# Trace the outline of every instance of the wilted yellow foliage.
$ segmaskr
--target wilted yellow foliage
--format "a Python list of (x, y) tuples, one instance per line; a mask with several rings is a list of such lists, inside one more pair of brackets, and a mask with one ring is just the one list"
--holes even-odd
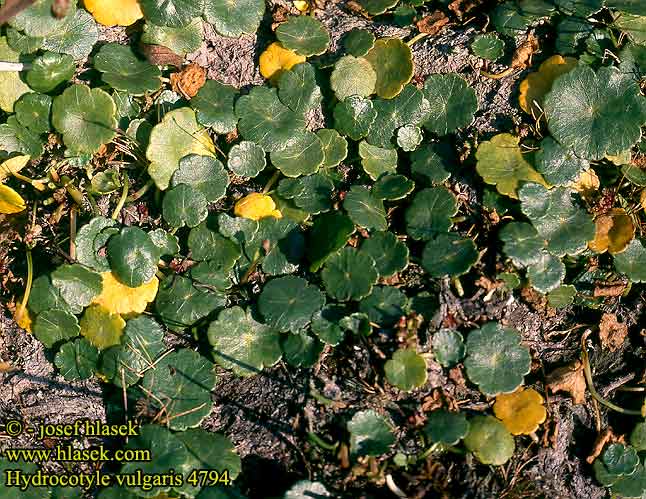
[(305, 12), (307, 11), (309, 7), (309, 3), (307, 1), (303, 0), (294, 0), (293, 3), (296, 8), (301, 12)]
[(251, 193), (237, 201), (234, 208), (234, 214), (237, 216), (257, 221), (263, 218), (272, 216), (276, 218), (282, 218), (282, 213), (276, 209), (276, 205), (274, 201), (270, 196), (260, 193)]
[(120, 343), (120, 339), (123, 333), (125, 326), (125, 321), (120, 315), (112, 313), (103, 307), (95, 304), (88, 307), (85, 311), (80, 321), (81, 335), (85, 337), (96, 347), (101, 350)]
[(568, 72), (577, 65), (577, 59), (569, 57), (563, 57), (559, 55), (554, 55), (543, 62), (539, 67), (538, 71), (529, 74), (519, 87), (519, 106), (527, 113), (539, 117), (542, 113), (543, 100), (545, 96), (551, 89), (556, 78)]
[(497, 396), (493, 407), (495, 416), (502, 421), (508, 430), (514, 435), (529, 434), (537, 430), (538, 426), (546, 420), (546, 412), (543, 397), (533, 389), (525, 389), (522, 388), (510, 394), (501, 394)]
[(18, 213), (26, 209), (25, 200), (15, 191), (11, 188), (5, 185), (0, 185), (0, 214), (11, 214)]
[(16, 156), (5, 161), (0, 165), (0, 182), (4, 181), (7, 178), (17, 173), (27, 165), (31, 157), (27, 155), (22, 155), (20, 156)]
[(32, 320), (30, 315), (27, 309), (19, 305), (16, 309), (16, 311), (14, 315), (14, 319), (18, 325), (18, 326), (32, 334)]
[(299, 55), (292, 51), (283, 47), (279, 42), (274, 42), (268, 46), (260, 56), (259, 60), (260, 72), (264, 78), (273, 80), (279, 76), (283, 70), (289, 70), (297, 64), (305, 62), (306, 57)]
[(631, 217), (625, 213), (625, 209), (611, 209), (608, 213), (596, 217), (595, 222), (596, 228), (595, 239), (588, 244), (589, 248), (598, 253), (602, 253), (607, 251), (611, 254), (619, 253), (624, 250), (634, 237), (635, 229)]
[(123, 284), (116, 278), (112, 272), (102, 272), (103, 284), (103, 288), (101, 294), (95, 298), (93, 303), (101, 306), (110, 312), (124, 316), (143, 313), (150, 302), (154, 301), (158, 290), (158, 281), (157, 277), (153, 277), (151, 281), (139, 287), (133, 288)]
[(113, 26), (117, 25), (124, 26), (129, 26), (143, 17), (143, 13), (137, 0), (84, 0), (85, 7), (93, 16), (98, 23), (107, 26)]

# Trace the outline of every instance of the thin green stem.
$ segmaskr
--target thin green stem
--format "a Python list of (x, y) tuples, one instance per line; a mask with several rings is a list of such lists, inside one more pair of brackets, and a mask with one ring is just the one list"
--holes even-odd
[(154, 184), (154, 181), (151, 179), (149, 179), (144, 186), (131, 195), (127, 197), (126, 202), (130, 203), (135, 201), (142, 197)]
[(324, 449), (332, 452), (336, 451), (339, 444), (338, 442), (331, 444), (328, 443), (323, 440), (317, 435), (313, 432), (308, 432), (308, 439), (314, 444)]
[(267, 194), (278, 180), (280, 178), (281, 174), (280, 170), (276, 170), (276, 171), (269, 180), (263, 189), (262, 194)]
[(429, 34), (427, 33), (420, 32), (414, 37), (406, 43), (410, 48), (413, 45), (417, 42), (429, 36)]
[(117, 219), (126, 201), (128, 196), (129, 186), (129, 180), (127, 175), (123, 175), (123, 183), (122, 194), (120, 199), (112, 215), (112, 219), (115, 220)]

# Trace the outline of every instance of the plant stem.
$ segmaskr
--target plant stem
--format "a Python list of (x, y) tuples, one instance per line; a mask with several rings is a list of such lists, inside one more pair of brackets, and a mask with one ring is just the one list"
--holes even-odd
[(146, 182), (146, 184), (134, 193), (131, 195), (127, 197), (126, 202), (130, 203), (135, 201), (142, 197), (154, 184), (154, 181), (151, 179)]
[(123, 175), (123, 183), (122, 194), (120, 199), (112, 215), (112, 220), (117, 220), (118, 217), (126, 201), (128, 196), (129, 186), (129, 180), (127, 175)]
[(280, 178), (281, 174), (280, 170), (276, 170), (276, 171), (269, 180), (263, 189), (262, 194), (267, 194), (271, 189), (278, 179)]
[(31, 249), (27, 248), (26, 252), (27, 266), (27, 279), (25, 292), (22, 299), (21, 303), (16, 310), (15, 317), (16, 322), (20, 324), (24, 314), (25, 314), (27, 305), (30, 295), (32, 286), (33, 278), (33, 260), (32, 256)]
[(336, 451), (339, 444), (336, 441), (333, 445), (326, 442), (313, 432), (308, 432), (308, 439), (314, 444), (324, 449), (332, 452)]
[(248, 269), (245, 273), (240, 281), (240, 285), (243, 285), (247, 283), (250, 277), (253, 273), (257, 267), (258, 264), (260, 260), (260, 254), (259, 250), (257, 250), (254, 256), (254, 258), (251, 264)]
[(417, 35), (407, 42), (406, 43), (410, 48), (412, 45), (428, 36), (428, 33), (419, 32)]
[(69, 255), (72, 260), (76, 260), (76, 239), (77, 211), (76, 207), (72, 207), (70, 211), (70, 246)]

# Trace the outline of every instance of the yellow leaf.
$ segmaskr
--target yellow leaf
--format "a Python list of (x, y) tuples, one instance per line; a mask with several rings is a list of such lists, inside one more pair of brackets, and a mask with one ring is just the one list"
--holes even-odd
[(587, 197), (594, 192), (599, 189), (600, 185), (600, 181), (593, 169), (589, 169), (582, 172), (577, 180), (572, 184), (572, 188), (576, 191), (580, 193), (583, 197)]
[(538, 117), (542, 114), (543, 100), (545, 96), (551, 89), (556, 78), (572, 70), (577, 64), (577, 59), (569, 57), (563, 57), (559, 55), (554, 55), (543, 62), (537, 71), (529, 74), (525, 80), (520, 84), (519, 91), (519, 106), (527, 113)]
[(143, 13), (137, 0), (84, 0), (85, 7), (93, 16), (98, 23), (107, 26), (129, 26), (143, 17)]
[(259, 193), (251, 193), (237, 201), (234, 208), (234, 214), (237, 216), (257, 221), (263, 218), (272, 216), (276, 218), (282, 218), (281, 212), (277, 209), (274, 201), (270, 196)]
[(28, 164), (31, 156), (25, 155), (20, 156), (16, 156), (5, 161), (0, 165), (0, 182), (4, 181), (7, 178), (17, 173)]
[(99, 305), (90, 305), (85, 311), (83, 316), (80, 321), (81, 334), (85, 337), (96, 347), (101, 350), (120, 343), (121, 336), (125, 327), (125, 322), (120, 315), (112, 313)]
[(154, 301), (158, 290), (158, 281), (157, 277), (153, 277), (151, 281), (136, 288), (132, 288), (123, 284), (116, 278), (112, 272), (102, 273), (103, 283), (103, 288), (101, 294), (93, 300), (93, 304), (100, 305), (109, 312), (123, 316), (134, 314), (140, 314), (144, 312), (150, 302)]
[(307, 1), (301, 0), (294, 0), (293, 3), (296, 8), (301, 12), (305, 12), (307, 11), (309, 7), (309, 3)]
[(646, 189), (645, 189), (641, 191), (640, 198), (640, 203), (643, 209), (646, 210)]
[(285, 70), (289, 70), (297, 64), (305, 62), (306, 57), (299, 55), (292, 51), (283, 47), (279, 42), (274, 42), (268, 46), (260, 56), (259, 60), (260, 72), (264, 78), (274, 80)]
[(589, 248), (598, 253), (602, 253), (607, 251), (611, 254), (617, 254), (624, 250), (634, 237), (635, 229), (631, 217), (622, 209), (612, 209), (607, 213), (596, 217), (595, 222), (596, 228), (595, 239), (588, 244)]
[(20, 327), (32, 334), (32, 320), (30, 314), (26, 308), (23, 309), (20, 305), (16, 309), (16, 311), (14, 315), (14, 319), (18, 325)]
[(505, 426), (513, 435), (530, 434), (536, 431), (539, 425), (545, 421), (546, 417), (546, 412), (543, 402), (543, 397), (533, 389), (525, 389), (522, 388), (510, 394), (501, 394), (497, 396), (493, 407), (495, 416), (503, 422)]
[(11, 214), (18, 213), (26, 209), (25, 200), (15, 191), (11, 188), (5, 185), (0, 185), (0, 214)]

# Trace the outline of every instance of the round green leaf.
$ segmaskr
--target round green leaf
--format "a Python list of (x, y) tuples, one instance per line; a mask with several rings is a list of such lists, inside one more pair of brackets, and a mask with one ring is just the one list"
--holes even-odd
[(432, 344), (433, 353), (437, 361), (444, 367), (450, 367), (459, 362), (464, 358), (465, 352), (465, 347), (462, 334), (455, 330), (451, 329), (441, 329), (433, 335)]
[(184, 26), (176, 28), (164, 26), (159, 26), (152, 23), (145, 23), (144, 30), (140, 41), (145, 44), (164, 46), (180, 56), (184, 56), (199, 49), (203, 39), (203, 22), (201, 18), (196, 18), (188, 24)]
[(345, 330), (341, 327), (339, 323), (342, 318), (346, 316), (347, 311), (343, 306), (337, 305), (326, 305), (323, 309), (313, 315), (311, 327), (312, 331), (317, 335), (319, 339), (329, 345), (336, 346), (342, 341), (345, 335)]
[(408, 152), (413, 151), (419, 146), (423, 139), (423, 135), (421, 129), (415, 125), (406, 125), (398, 129), (397, 134), (397, 145), (403, 150)]
[(422, 386), (426, 382), (427, 376), (425, 359), (412, 349), (401, 349), (394, 353), (393, 358), (386, 363), (384, 368), (387, 380), (393, 385), (404, 391), (410, 391), (415, 388)]
[(491, 61), (494, 61), (500, 58), (504, 52), (504, 42), (494, 33), (488, 33), (486, 34), (477, 35), (471, 43), (471, 49), (475, 56)]
[(621, 74), (616, 68), (606, 67), (596, 71), (585, 65), (580, 65), (556, 80), (545, 99), (545, 110), (547, 117), (549, 130), (556, 140), (582, 158), (591, 159), (600, 159), (607, 155), (615, 155), (632, 147), (642, 137), (640, 128), (646, 121), (646, 99), (640, 94), (639, 85), (630, 76)]
[(354, 223), (367, 229), (386, 230), (387, 226), (386, 215), (382, 200), (378, 199), (365, 187), (354, 185), (346, 195), (343, 206)]
[(629, 475), (634, 473), (639, 463), (639, 458), (635, 448), (619, 443), (613, 443), (606, 447), (602, 455), (603, 462), (608, 472), (615, 475)]
[(321, 93), (316, 81), (316, 74), (313, 66), (308, 63), (301, 63), (294, 66), (289, 70), (283, 70), (280, 74), (278, 81), (278, 92), (280, 101), (296, 113), (302, 114), (306, 112), (320, 104), (322, 98)]
[(148, 234), (155, 245), (159, 250), (161, 256), (173, 256), (180, 252), (178, 237), (169, 233), (162, 229), (155, 229)]
[(240, 120), (239, 125), (239, 131), (244, 139), (256, 143), (266, 151), (274, 152), (282, 150), (290, 143), (293, 136), (304, 129), (304, 120), (292, 111), (279, 100), (277, 90), (272, 88), (255, 86), (251, 90), (248, 95), (241, 96), (236, 103), (235, 110), (236, 114)]
[(638, 186), (642, 187), (646, 187), (646, 172), (637, 166), (631, 164), (627, 164), (621, 166), (621, 173), (632, 183)]
[(413, 181), (402, 175), (394, 174), (383, 174), (374, 185), (372, 190), (372, 194), (379, 199), (393, 201), (403, 199), (414, 190), (415, 184)]
[(214, 25), (216, 30), (223, 36), (238, 38), (243, 34), (254, 34), (257, 30), (265, 12), (265, 4), (264, 0), (229, 0), (225, 2), (217, 2), (209, 1), (205, 2), (204, 15), (207, 22)]
[(504, 252), (511, 258), (515, 265), (522, 266), (526, 266), (531, 264), (541, 258), (545, 244), (545, 240), (540, 237), (534, 226), (528, 223), (520, 222), (511, 222), (503, 227), (500, 232), (499, 236), (504, 245)]
[(52, 285), (49, 275), (42, 275), (34, 279), (32, 286), (28, 304), (29, 311), (36, 316), (47, 310), (58, 310), (67, 312), (71, 312), (70, 306), (65, 301), (57, 288)]
[[(19, 123), (15, 116), (8, 116), (6, 123), (0, 124), (0, 150), (7, 154), (15, 152), (33, 157), (40, 157), (43, 153), (43, 145), (41, 137), (39, 135), (24, 127)], [(0, 95), (0, 100), (3, 98)]]
[(23, 32), (29, 36), (34, 37), (43, 37), (49, 35), (56, 30), (64, 26), (76, 13), (76, 3), (70, 2), (65, 16), (61, 18), (55, 17), (52, 10), (55, 0), (35, 0), (23, 10), (21, 10), (9, 21), (12, 27)]
[(310, 262), (311, 262), (310, 271), (315, 272), (326, 262), (328, 258), (338, 250), (346, 245), (351, 235), (354, 231), (355, 227), (351, 219), (341, 213), (331, 212), (315, 218), (312, 228), (309, 233), (309, 243), (307, 246), (307, 255)]
[(469, 424), (464, 413), (460, 412), (449, 412), (441, 409), (431, 412), (428, 416), (427, 422), (424, 428), (424, 432), (432, 442), (440, 443), (445, 445), (452, 446), (457, 444), (465, 437), (469, 430)]
[(204, 0), (141, 0), (140, 4), (146, 19), (155, 24), (160, 26), (181, 27), (190, 23), (194, 18), (202, 16), (205, 4)]
[(90, 378), (96, 370), (99, 354), (97, 349), (84, 338), (80, 338), (73, 341), (65, 343), (60, 348), (55, 357), (54, 362), (60, 371), (62, 376), (68, 380), (81, 380)]
[(351, 436), (351, 451), (354, 456), (378, 456), (387, 453), (396, 441), (391, 426), (386, 418), (378, 414), (374, 410), (358, 411), (346, 425)]
[(374, 232), (371, 237), (363, 242), (361, 248), (361, 252), (366, 253), (374, 259), (378, 273), (381, 278), (388, 278), (401, 271), (407, 267), (409, 258), (409, 250), (405, 243), (399, 240), (396, 235), (390, 232)]
[(318, 130), (316, 134), (321, 141), (324, 154), (324, 159), (321, 168), (331, 168), (338, 165), (347, 157), (348, 149), (348, 144), (346, 139), (340, 136), (336, 130), (327, 129), (323, 128)]
[(59, 54), (51, 52), (45, 52), (34, 60), (31, 68), (26, 74), (25, 78), (27, 83), (34, 91), (44, 93), (52, 91), (62, 84), (69, 81), (74, 75), (76, 68), (75, 62), (72, 56), (65, 54)]
[(80, 84), (74, 84), (66, 89), (62, 94), (54, 98), (52, 109), (52, 122), (57, 131), (61, 133), (66, 146), (69, 150), (75, 153), (96, 153), (101, 145), (109, 143), (116, 135), (117, 124), (115, 119), (116, 107), (113, 98), (103, 90)]
[(93, 299), (101, 293), (103, 286), (101, 275), (77, 264), (65, 264), (57, 268), (51, 275), (52, 284), (59, 292), (64, 301), (69, 304), (72, 313), (78, 314), (93, 301)]
[(294, 276), (286, 276), (269, 281), (264, 287), (258, 301), (258, 308), (268, 325), (280, 331), (297, 331), (302, 329), (310, 323), (312, 316), (322, 308), (325, 302), (325, 298), (322, 292), (314, 286), (310, 286), (305, 279)]
[(315, 174), (292, 179), (283, 179), (279, 185), (278, 192), (281, 196), (287, 199), (293, 199), (295, 204), (300, 208), (311, 214), (316, 214), (331, 210), (331, 199), (334, 188), (334, 184), (326, 177), (320, 174)]
[(213, 364), (200, 354), (190, 349), (181, 349), (162, 358), (147, 370), (142, 382), (143, 387), (155, 395), (154, 401), (162, 401), (164, 405), (164, 417), (171, 429), (181, 431), (198, 426), (211, 410), (212, 404), (210, 393), (216, 383), (216, 377), (214, 373)]
[(51, 128), (50, 123), (50, 119), (52, 100), (48, 95), (32, 93), (24, 94), (16, 103), (14, 107), (16, 115), (16, 119), (25, 127), (38, 134), (42, 134), (48, 132)]
[(457, 204), (455, 196), (447, 189), (443, 187), (433, 187), (418, 192), (415, 196), (405, 215), (408, 234), (415, 239), (427, 240), (431, 239), (440, 233), (447, 232), (453, 224), (451, 219), (457, 212)]
[(324, 25), (318, 20), (312, 16), (302, 15), (303, 16), (289, 17), (287, 21), (279, 26), (276, 30), (276, 36), (283, 46), (288, 49), (295, 51), (296, 53), (307, 57), (324, 53), (327, 49), (330, 41), (330, 37)]
[(360, 4), (369, 14), (373, 15), (377, 15), (382, 14), (392, 7), (396, 6), (399, 0), (360, 0)]
[(547, 295), (549, 307), (560, 308), (564, 308), (572, 304), (577, 292), (575, 287), (571, 285), (562, 285), (552, 291)]
[(589, 162), (576, 156), (550, 137), (547, 137), (541, 141), (541, 148), (535, 155), (536, 169), (544, 178), (549, 184), (560, 186), (566, 185), (571, 183), (578, 179), (582, 171), (588, 168)]
[(554, 290), (560, 286), (565, 276), (565, 267), (561, 260), (548, 252), (543, 251), (539, 257), (531, 264), (527, 268), (527, 274), (530, 284), (538, 291), (544, 294)]
[(330, 84), (332, 89), (335, 93), (337, 98), (341, 101), (353, 95), (365, 97), (370, 95), (374, 92), (377, 79), (377, 75), (370, 62), (362, 57), (356, 57), (349, 55), (338, 60), (330, 77)]
[(207, 260), (214, 260), (221, 261), (224, 266), (232, 267), (241, 255), (239, 245), (212, 229), (210, 219), (195, 228), (189, 233), (188, 242), (188, 246), (191, 252), (191, 258), (198, 261)]
[(319, 359), (321, 352), (323, 351), (324, 345), (317, 339), (304, 332), (299, 332), (295, 334), (287, 334), (282, 338), (281, 345), (285, 361), (291, 366), (307, 368), (314, 366)]
[(254, 320), (250, 312), (236, 306), (221, 311), (216, 322), (211, 323), (208, 330), (208, 339), (213, 348), (214, 357), (217, 363), (241, 376), (248, 376), (256, 374), (266, 367), (274, 365), (281, 358), (280, 335), (275, 330)]
[(371, 145), (363, 140), (359, 145), (359, 154), (362, 159), (361, 162), (364, 170), (374, 181), (385, 173), (392, 173), (396, 171), (398, 158), (396, 149), (386, 149)]
[(378, 275), (374, 261), (371, 256), (353, 248), (344, 248), (327, 259), (321, 275), (326, 291), (330, 296), (339, 301), (358, 300), (370, 294), (373, 286), (377, 281)]
[(646, 450), (646, 422), (643, 421), (636, 424), (630, 435), (630, 443), (635, 449), (639, 451)]
[(158, 323), (152, 318), (142, 315), (127, 321), (120, 344), (109, 348), (103, 352), (101, 362), (101, 372), (118, 387), (130, 386), (136, 383), (163, 352), (166, 348), (163, 341), (164, 332)]
[(391, 99), (401, 92), (403, 88), (412, 78), (414, 69), (410, 47), (400, 39), (396, 38), (380, 38), (375, 44), (371, 50), (367, 53), (366, 58), (371, 64), (377, 75), (377, 79), (375, 91), (378, 96), (387, 99)]
[[(109, 237), (117, 231), (115, 221), (111, 219), (99, 216), (92, 219), (78, 230), (76, 239), (77, 259), (78, 262), (94, 270), (101, 272), (109, 271), (110, 267), (106, 257), (99, 254), (99, 250), (106, 244)], [(110, 231), (105, 230), (112, 228)]]
[(428, 242), (425, 247), (422, 257), (422, 267), (433, 277), (454, 276), (458, 276), (466, 273), (477, 260), (479, 255), (475, 244), (471, 238), (463, 238), (456, 234), (452, 233), (441, 234), (440, 232), (436, 237)]
[(226, 299), (223, 295), (196, 287), (191, 280), (183, 276), (171, 275), (163, 280), (160, 284), (155, 303), (156, 310), (164, 324), (173, 331), (181, 331), (191, 326), (217, 309), (225, 305)]
[(197, 121), (193, 109), (183, 107), (166, 113), (162, 121), (153, 128), (150, 138), (150, 142), (146, 151), (146, 156), (150, 162), (148, 172), (159, 189), (165, 190), (168, 186), (174, 172), (179, 168), (181, 159), (190, 154), (206, 156), (211, 156), (213, 152), (213, 144), (206, 131)]
[(467, 434), (464, 439), (464, 443), (468, 450), (474, 453), (477, 459), (484, 464), (502, 465), (510, 459), (515, 449), (514, 439), (502, 422), (492, 416), (475, 416), (469, 422), (469, 429)]
[(171, 187), (177, 187), (182, 184), (188, 185), (201, 193), (208, 202), (216, 202), (223, 198), (229, 183), (229, 178), (223, 164), (218, 160), (210, 156), (202, 156), (194, 154), (190, 154), (180, 159), (179, 164), (179, 168), (174, 172), (170, 183)]
[(163, 215), (166, 222), (172, 227), (177, 228), (185, 226), (191, 227), (195, 227), (205, 220), (208, 214), (208, 201), (201, 191), (187, 184), (181, 184), (171, 189), (165, 194), (163, 202)]
[(481, 392), (486, 395), (491, 396), (501, 393), (510, 393), (522, 384), (524, 376), (530, 369), (531, 359), (528, 349), (520, 344), (520, 335), (515, 329), (502, 326), (495, 322), (489, 322), (469, 333), (466, 344), (467, 356), (464, 363), (469, 380), (478, 385)]
[(375, 121), (377, 114), (373, 107), (372, 101), (358, 96), (350, 96), (341, 102), (337, 103), (334, 109), (334, 117), (335, 129), (340, 133), (347, 136), (353, 140), (359, 140), (367, 135), (373, 122)]
[(196, 114), (197, 120), (201, 125), (212, 128), (217, 134), (225, 134), (234, 130), (237, 124), (238, 119), (234, 110), (234, 102), (239, 92), (234, 87), (223, 84), (215, 80), (209, 79), (200, 89), (196, 95), (190, 101), (191, 107), (195, 110)]
[(63, 310), (58, 310), (54, 309), (44, 311), (37, 316), (33, 326), (33, 333), (47, 348), (51, 348), (57, 343), (63, 340), (67, 340), (80, 335), (80, 327), (75, 316)]
[(99, 30), (97, 24), (92, 16), (84, 9), (79, 9), (73, 17), (63, 24), (59, 26), (43, 40), (43, 48), (53, 52), (71, 55), (76, 61), (86, 58), (90, 53), (98, 40), (99, 34)]
[(140, 95), (158, 90), (161, 86), (161, 73), (158, 67), (138, 58), (130, 47), (116, 43), (109, 43), (102, 46), (94, 58), (94, 68), (102, 73), (102, 80), (113, 88), (135, 95)]
[(426, 144), (419, 148), (411, 154), (411, 170), (416, 178), (421, 177), (428, 182), (435, 184), (441, 183), (445, 181), (450, 177), (450, 173), (445, 169), (455, 161), (454, 158), (453, 150), (444, 144), (436, 143)]
[(633, 282), (646, 282), (646, 248), (643, 241), (638, 239), (633, 239), (622, 253), (613, 255), (614, 263), (616, 270), (624, 274)]
[(342, 43), (348, 53), (356, 57), (360, 57), (366, 55), (370, 49), (374, 46), (375, 40), (375, 35), (369, 31), (364, 29), (355, 28), (344, 34)]
[(109, 239), (107, 249), (107, 255), (113, 272), (118, 279), (127, 286), (135, 288), (149, 282), (155, 275), (160, 255), (159, 249), (155, 245), (147, 233), (137, 227), (126, 227)]
[(227, 167), (235, 174), (242, 177), (256, 177), (266, 166), (266, 157), (265, 152), (260, 146), (253, 142), (247, 141), (242, 141), (231, 148), (228, 158)]
[(369, 317), (370, 321), (383, 327), (393, 326), (401, 317), (406, 315), (408, 300), (404, 293), (395, 287), (387, 286), (374, 286), (371, 293), (359, 303), (359, 311), (365, 314)]
[(309, 175), (317, 171), (325, 159), (322, 142), (315, 133), (307, 131), (300, 131), (290, 138), (284, 148), (279, 151), (270, 152), (270, 159), (273, 165), (281, 171), (285, 176), (292, 177), (297, 177), (303, 175)]
[(11, 27), (7, 27), (6, 32), (7, 40), (8, 44), (13, 50), (22, 54), (32, 54), (42, 47), (43, 37), (31, 37), (22, 32)]

